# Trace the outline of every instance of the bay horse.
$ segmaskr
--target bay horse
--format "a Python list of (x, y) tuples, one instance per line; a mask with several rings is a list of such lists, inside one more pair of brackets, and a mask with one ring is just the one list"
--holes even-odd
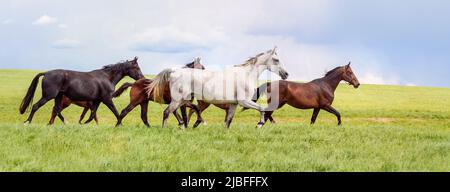
[[(117, 97), (121, 95), (124, 91), (131, 87), (130, 96), (130, 102), (128, 106), (121, 111), (120, 118), (122, 119), (137, 106), (140, 105), (141, 109), (141, 118), (144, 124), (148, 127), (150, 127), (147, 116), (148, 105), (149, 101), (154, 101), (152, 95), (148, 95), (146, 89), (150, 83), (154, 81), (151, 79), (141, 79), (133, 83), (126, 83), (121, 86), (113, 95), (113, 97)], [(200, 62), (200, 58), (196, 58), (192, 63), (186, 64), (183, 68), (205, 69), (203, 65)], [(170, 90), (168, 82), (164, 88), (164, 104), (169, 104), (171, 100), (170, 95)], [(182, 117), (176, 112), (178, 111), (173, 111), (173, 114), (176, 118), (178, 122), (180, 127), (184, 126), (187, 127), (187, 121), (183, 121)], [(190, 108), (197, 112), (198, 118), (197, 122), (193, 126), (196, 127), (203, 121), (200, 114), (199, 115), (197, 106), (190, 104), (189, 105)], [(185, 113), (185, 109), (182, 109), (182, 113)]]
[[(244, 64), (238, 65), (223, 71), (211, 71), (185, 68), (181, 69), (167, 69), (162, 71), (153, 81), (148, 87), (148, 94), (153, 96), (155, 101), (163, 101), (165, 85), (170, 82), (171, 102), (164, 112), (163, 117), (162, 127), (165, 127), (170, 113), (183, 106), (191, 102), (193, 98), (206, 101), (207, 103), (218, 104), (230, 104), (226, 119), (226, 127), (229, 128), (237, 106), (238, 105), (254, 109), (259, 111), (261, 116), (260, 120), (257, 125), (257, 128), (261, 128), (264, 123), (264, 108), (251, 100), (256, 90), (256, 82), (263, 71), (268, 70), (276, 73), (280, 75), (282, 79), (286, 79), (289, 75), (284, 69), (276, 53), (276, 48), (259, 54), (247, 60)], [(188, 117), (182, 119), (186, 122)]]
[[(206, 110), (211, 104), (206, 102), (202, 100), (197, 100), (197, 106), (200, 114), (202, 114), (204, 110)], [(227, 115), (227, 112), (228, 114), (230, 108), (230, 104), (212, 104), (215, 106), (225, 111)], [(194, 112), (196, 112), (195, 110), (191, 108), (189, 111), (189, 113), (187, 118), (187, 122), (188, 124)], [(202, 123), (206, 124), (202, 117), (200, 124), (201, 123)], [(226, 116), (224, 121), (226, 122)]]
[[(74, 101), (70, 100), (67, 96), (63, 96), (61, 104), (61, 112), (66, 108), (70, 106), (72, 103), (78, 106), (83, 107), (83, 110), (80, 116), (78, 123), (81, 124), (84, 117), (88, 110), (93, 110), (93, 102), (89, 101)], [(54, 106), (52, 112), (51, 117), (49, 121), (48, 125), (50, 125), (54, 124), (54, 121), (57, 115), (63, 122), (64, 117), (58, 115), (56, 111), (56, 106)], [(98, 120), (96, 115), (94, 115), (94, 119), (97, 124), (98, 124)]]
[[(353, 72), (349, 63), (348, 65), (338, 67), (326, 73), (326, 75), (322, 78), (316, 79), (307, 83), (299, 83), (287, 81), (279, 81), (263, 84), (258, 89), (258, 93), (263, 93), (267, 91), (269, 108), (278, 109), (282, 107), (286, 104), (299, 109), (314, 109), (310, 124), (314, 124), (321, 109), (333, 114), (337, 117), (338, 125), (342, 123), (340, 114), (336, 109), (331, 106), (334, 99), (334, 93), (339, 83), (343, 80), (352, 85), (356, 89), (361, 85)], [(265, 120), (269, 119), (273, 124), (274, 122), (272, 115), (274, 111), (266, 111), (265, 116)], [(279, 93), (272, 92), (272, 89), (274, 89), (278, 88)], [(256, 95), (256, 100), (261, 96), (260, 94)], [(276, 99), (279, 102), (271, 102)], [(280, 87), (274, 87), (275, 85)], [(246, 108), (242, 109), (246, 111)]]
[(137, 56), (133, 60), (105, 66), (101, 69), (88, 72), (82, 72), (58, 69), (37, 74), (32, 81), (25, 96), (22, 101), (19, 111), (22, 115), (31, 103), (41, 75), (45, 77), (42, 80), (42, 96), (40, 100), (33, 105), (31, 112), (25, 123), (31, 123), (34, 115), (37, 110), (49, 101), (53, 99), (55, 100), (55, 111), (58, 116), (62, 117), (61, 112), (61, 104), (63, 96), (67, 96), (70, 100), (77, 101), (89, 101), (93, 102), (92, 112), (89, 118), (85, 123), (88, 123), (93, 120), (99, 105), (102, 102), (113, 112), (117, 119), (117, 123), (116, 126), (121, 124), (121, 120), (114, 104), (112, 100), (112, 96), (114, 92), (115, 85), (126, 76), (128, 76), (136, 80), (144, 78), (137, 61)]

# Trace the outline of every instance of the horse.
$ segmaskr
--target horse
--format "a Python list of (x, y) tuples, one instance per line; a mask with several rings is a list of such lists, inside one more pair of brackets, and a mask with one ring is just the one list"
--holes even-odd
[[(93, 110), (93, 102), (89, 101), (74, 101), (70, 100), (67, 96), (63, 96), (61, 104), (61, 112), (66, 108), (70, 106), (72, 103), (78, 106), (83, 107), (83, 110), (80, 116), (78, 123), (81, 124), (84, 117), (88, 110)], [(52, 112), (51, 117), (49, 121), (48, 125), (50, 125), (54, 124), (54, 121), (57, 115), (58, 115), (56, 111), (56, 106), (54, 106)], [(98, 124), (98, 120), (96, 114), (94, 117), (95, 122)], [(64, 118), (65, 117), (59, 116), (58, 116), (62, 121)]]
[(101, 69), (95, 70), (88, 72), (82, 72), (58, 69), (37, 74), (32, 81), (24, 98), (23, 99), (19, 108), (19, 112), (23, 114), (31, 103), (40, 78), (42, 76), (44, 76), (42, 80), (42, 96), (39, 101), (32, 106), (32, 110), (24, 124), (28, 124), (32, 122), (33, 117), (37, 110), (49, 101), (53, 99), (55, 100), (55, 113), (62, 118), (63, 123), (64, 119), (61, 114), (61, 103), (63, 96), (67, 96), (70, 100), (77, 101), (89, 101), (93, 102), (92, 111), (90, 117), (85, 123), (87, 124), (93, 120), (100, 103), (103, 103), (113, 112), (117, 119), (116, 127), (121, 124), (121, 120), (112, 99), (115, 85), (126, 76), (128, 76), (136, 80), (144, 78), (137, 61), (137, 56), (133, 60), (105, 66)]
[[(278, 109), (282, 107), (286, 104), (299, 109), (314, 109), (310, 124), (313, 125), (321, 109), (333, 114), (337, 117), (338, 125), (342, 124), (340, 113), (336, 109), (331, 106), (334, 99), (334, 93), (339, 83), (343, 80), (350, 84), (356, 89), (360, 86), (360, 84), (349, 63), (348, 65), (338, 67), (326, 73), (324, 77), (317, 79), (307, 83), (299, 83), (287, 81), (279, 81), (267, 83), (260, 86), (257, 93), (263, 93), (267, 91), (269, 108)], [(273, 123), (275, 123), (272, 116), (274, 110), (265, 112), (265, 120), (269, 119)], [(272, 92), (273, 89), (278, 89), (279, 93)], [(259, 94), (255, 95), (256, 101), (261, 95)], [(274, 100), (279, 102), (273, 103)], [(242, 109), (246, 110), (247, 108)]]
[[(260, 120), (257, 125), (257, 128), (261, 128), (264, 123), (264, 108), (253, 101), (252, 97), (256, 89), (256, 82), (263, 71), (268, 70), (279, 74), (282, 79), (286, 79), (288, 74), (281, 63), (276, 52), (276, 48), (259, 54), (247, 60), (244, 64), (238, 65), (223, 71), (211, 71), (185, 68), (181, 69), (168, 69), (164, 70), (155, 77), (153, 81), (148, 87), (147, 94), (154, 97), (153, 101), (163, 102), (165, 85), (170, 82), (171, 101), (168, 107), (164, 110), (162, 127), (165, 127), (170, 113), (182, 106), (191, 102), (193, 98), (214, 104), (231, 104), (226, 116), (226, 127), (229, 128), (237, 106), (238, 105), (254, 109), (259, 111), (261, 116)], [(187, 122), (187, 118), (183, 116), (183, 120)]]
[[(202, 100), (198, 100), (197, 102), (197, 106), (199, 110), (199, 113), (202, 114), (204, 110), (206, 110), (211, 104), (206, 102)], [(226, 113), (227, 114), (230, 108), (230, 104), (212, 104), (219, 108), (225, 111)], [(193, 109), (190, 109), (189, 112), (187, 119), (187, 122), (188, 124), (194, 112), (197, 112)], [(202, 118), (202, 121), (200, 123), (206, 124), (206, 123)], [(226, 119), (225, 117), (225, 121), (226, 123)]]
[[(150, 127), (147, 117), (147, 110), (149, 101), (153, 101), (153, 97), (146, 94), (146, 90), (147, 86), (153, 81), (150, 79), (141, 79), (133, 83), (126, 83), (121, 86), (113, 95), (113, 97), (117, 97), (121, 95), (124, 91), (131, 87), (130, 96), (130, 102), (128, 106), (121, 111), (120, 118), (122, 119), (137, 106), (140, 105), (141, 107), (141, 118), (144, 124), (148, 127)], [(205, 70), (204, 66), (200, 62), (200, 58), (196, 58), (193, 62), (187, 64), (182, 68), (192, 68)], [(164, 103), (169, 104), (171, 100), (170, 95), (170, 91), (169, 84), (167, 83), (164, 90)], [(179, 114), (174, 110), (173, 114), (178, 121), (180, 127), (183, 126), (187, 127), (187, 122), (182, 120)], [(197, 127), (200, 122), (202, 122), (201, 115), (198, 113), (198, 122), (193, 127)], [(196, 106), (190, 105), (188, 106), (195, 111), (199, 109), (195, 110)]]

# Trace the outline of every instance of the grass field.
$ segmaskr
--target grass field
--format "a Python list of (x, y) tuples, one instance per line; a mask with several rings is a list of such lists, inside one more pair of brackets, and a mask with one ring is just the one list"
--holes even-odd
[[(211, 106), (203, 115), (208, 124), (195, 129), (189, 128), (184, 131), (178, 129), (174, 117), (170, 117), (170, 124), (168, 128), (161, 128), (161, 122), (163, 106), (152, 103), (149, 108), (149, 117), (152, 128), (145, 128), (141, 122), (138, 107), (124, 119), (124, 126), (114, 129), (115, 119), (111, 112), (102, 104), (98, 112), (100, 124), (80, 125), (76, 123), (82, 109), (74, 105), (62, 112), (68, 121), (68, 125), (62, 125), (59, 119), (54, 126), (46, 126), (54, 102), (50, 102), (38, 111), (31, 125), (24, 126), (23, 122), (28, 116), (19, 114), (18, 107), (36, 71), (0, 70), (0, 171), (450, 171), (450, 88), (439, 88), (363, 85), (357, 90), (343, 83), (337, 90), (334, 107), (340, 111), (343, 117), (343, 127), (337, 127), (335, 117), (321, 110), (315, 126), (309, 126), (309, 120), (313, 110), (298, 110), (287, 106), (273, 114), (277, 124), (268, 124), (262, 129), (258, 130), (254, 128), (259, 118), (256, 111), (237, 112), (231, 128), (227, 130), (223, 127), (224, 111)], [(115, 100), (117, 109), (122, 110), (128, 103), (128, 93)], [(40, 95), (39, 87), (34, 102)], [(132, 80), (127, 78), (123, 82)]]

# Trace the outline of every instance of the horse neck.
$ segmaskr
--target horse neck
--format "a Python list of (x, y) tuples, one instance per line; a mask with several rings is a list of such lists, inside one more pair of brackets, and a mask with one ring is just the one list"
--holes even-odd
[(255, 66), (257, 65), (249, 65), (247, 66), (243, 66), (242, 69), (243, 70), (245, 71), (247, 76), (250, 77), (255, 77), (257, 80), (259, 77), (265, 69), (266, 68)]
[(108, 78), (113, 85), (116, 85), (125, 75), (124, 76), (123, 72), (115, 71), (103, 71), (107, 74)]
[(337, 72), (333, 74), (331, 74), (323, 78), (324, 81), (331, 87), (333, 92), (334, 92), (339, 84), (342, 80), (342, 72)]

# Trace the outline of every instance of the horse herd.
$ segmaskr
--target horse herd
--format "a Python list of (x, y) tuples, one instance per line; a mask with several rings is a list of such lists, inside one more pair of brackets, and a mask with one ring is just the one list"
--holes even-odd
[[(275, 48), (250, 58), (244, 63), (222, 71), (208, 71), (200, 62), (199, 58), (179, 69), (165, 69), (153, 79), (146, 79), (141, 71), (136, 57), (132, 60), (105, 66), (101, 69), (88, 72), (82, 72), (67, 70), (53, 70), (37, 74), (32, 81), (25, 96), (22, 101), (19, 110), (21, 114), (25, 113), (32, 102), (40, 77), (43, 76), (42, 83), (42, 97), (31, 107), (31, 111), (25, 123), (31, 123), (33, 117), (37, 110), (53, 98), (55, 102), (49, 124), (53, 124), (57, 116), (64, 122), (61, 112), (73, 103), (84, 108), (79, 120), (80, 124), (89, 109), (91, 112), (86, 124), (94, 120), (98, 123), (96, 113), (100, 103), (105, 104), (114, 114), (117, 119), (116, 126), (121, 125), (125, 116), (137, 106), (141, 106), (141, 119), (146, 126), (150, 126), (147, 117), (147, 110), (149, 101), (170, 105), (164, 110), (162, 127), (164, 127), (171, 112), (176, 118), (181, 129), (188, 126), (190, 117), (196, 112), (197, 118), (193, 127), (205, 122), (200, 114), (212, 104), (226, 111), (225, 120), (225, 126), (229, 128), (238, 105), (244, 106), (243, 110), (254, 109), (260, 112), (260, 118), (256, 128), (261, 128), (267, 120), (275, 122), (272, 116), (273, 112), (287, 104), (298, 109), (314, 109), (310, 124), (314, 124), (320, 110), (324, 110), (333, 114), (337, 117), (338, 125), (341, 125), (341, 114), (331, 106), (334, 99), (334, 92), (342, 80), (358, 88), (360, 84), (352, 70), (350, 64), (338, 67), (326, 73), (324, 77), (305, 83), (286, 81), (289, 75), (278, 57), (276, 49)], [(119, 96), (130, 87), (130, 104), (119, 114), (112, 99)], [(266, 69), (277, 74), (284, 80), (265, 83), (258, 87), (256, 83), (259, 77)], [(125, 83), (115, 91), (115, 85), (127, 75), (137, 81), (133, 83)], [(267, 94), (267, 108), (256, 103), (262, 94)], [(192, 103), (195, 98), (197, 104)], [(181, 115), (176, 111), (180, 109)], [(190, 108), (188, 114), (186, 108)]]

